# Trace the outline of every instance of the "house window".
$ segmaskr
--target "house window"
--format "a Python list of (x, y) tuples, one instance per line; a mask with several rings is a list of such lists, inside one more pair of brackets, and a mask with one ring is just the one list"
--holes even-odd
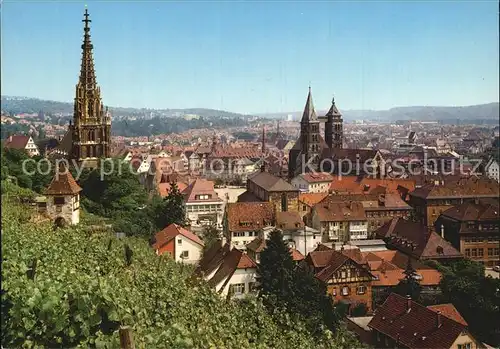
[(482, 249), (478, 249), (478, 255), (479, 257), (483, 257), (484, 255), (484, 250)]
[(177, 240), (178, 244), (182, 244), (182, 239), (179, 239)]
[(57, 205), (64, 205), (65, 203), (65, 197), (61, 197), (58, 196), (54, 197), (54, 204)]
[(305, 205), (303, 205), (303, 211), (306, 211), (307, 210), (307, 206)]
[(459, 344), (457, 345), (458, 349), (471, 349), (472, 347), (472, 343), (468, 342), (470, 343)]
[(349, 288), (348, 286), (344, 286), (343, 288), (342, 286), (342, 294), (343, 296), (347, 296), (349, 293)]
[(488, 248), (488, 256), (493, 256), (493, 248)]
[(499, 248), (495, 248), (494, 251), (494, 256), (498, 256), (500, 252), (500, 249)]
[(189, 251), (183, 251), (181, 254), (180, 258), (185, 259), (189, 258)]
[(357, 290), (357, 294), (365, 294), (366, 290), (366, 287), (364, 286), (358, 286)]
[(347, 276), (346, 275), (346, 271), (341, 271), (341, 279), (345, 279)]
[(474, 248), (472, 250), (472, 257), (477, 257), (477, 250), (478, 249)]
[(332, 287), (332, 295), (334, 296), (338, 295), (337, 294), (335, 286), (333, 289)]
[(234, 284), (230, 286), (230, 293), (235, 295), (239, 295), (244, 294), (245, 290), (245, 284), (243, 283), (239, 283), (241, 284)]

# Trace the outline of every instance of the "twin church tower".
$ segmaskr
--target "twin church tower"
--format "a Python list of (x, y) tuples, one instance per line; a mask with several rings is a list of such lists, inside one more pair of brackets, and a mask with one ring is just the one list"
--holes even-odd
[[(306, 103), (300, 124), (300, 135), (293, 148), (290, 150), (288, 164), (289, 165), (288, 172), (290, 179), (301, 173), (304, 167), (306, 172), (309, 170), (320, 171), (320, 162), (325, 156), (325, 151), (338, 150), (343, 148), (343, 123), (342, 116), (335, 104), (335, 99), (332, 100), (332, 104), (325, 116), (318, 117), (315, 110), (310, 87)], [(324, 133), (324, 139), (320, 133), (320, 123), (325, 122)]]

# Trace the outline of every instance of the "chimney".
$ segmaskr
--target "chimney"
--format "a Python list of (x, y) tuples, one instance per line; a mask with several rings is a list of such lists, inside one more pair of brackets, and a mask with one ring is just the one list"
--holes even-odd
[(437, 311), (437, 326), (439, 329), (442, 325), (441, 311)]
[(411, 304), (412, 300), (410, 295), (408, 295), (406, 296), (407, 304), (407, 311), (409, 312), (411, 309)]

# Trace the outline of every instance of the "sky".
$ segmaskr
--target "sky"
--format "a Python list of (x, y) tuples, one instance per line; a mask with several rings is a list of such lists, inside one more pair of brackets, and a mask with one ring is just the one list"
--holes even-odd
[(184, 1), (21, 1), (3, 0), (1, 7), (1, 95), (24, 96), (61, 101), (73, 101), (80, 68), (84, 5), (89, 9), (96, 74), (104, 104), (108, 106), (162, 108), (210, 108), (242, 113), (272, 113), (303, 110), (310, 84), (316, 109), (329, 109), (333, 95), (339, 109), (387, 109), (399, 106), (437, 106), (470, 105), (499, 101), (499, 52), (498, 3), (494, 1), (357, 1)]

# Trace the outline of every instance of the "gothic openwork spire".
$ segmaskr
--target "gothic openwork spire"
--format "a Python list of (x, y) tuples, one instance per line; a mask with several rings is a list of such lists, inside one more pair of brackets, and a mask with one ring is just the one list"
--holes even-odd
[(87, 9), (85, 9), (84, 18), (82, 21), (84, 24), (84, 33), (83, 44), (81, 45), (82, 51), (82, 58), (80, 76), (80, 83), (84, 88), (87, 91), (93, 90), (97, 88), (96, 83), (96, 79), (94, 67), (93, 56), (92, 50), (93, 46), (91, 42), (90, 27), (91, 20), (89, 18), (89, 14)]
[(82, 21), (84, 24), (84, 34), (82, 46), (82, 54), (80, 74), (75, 93), (73, 125), (70, 128), (72, 135), (72, 146), (71, 157), (80, 161), (92, 160), (94, 162), (99, 158), (110, 156), (111, 133), (111, 116), (104, 107), (102, 102), (100, 89), (97, 84), (94, 66), (93, 55), (93, 46), (91, 42), (90, 27), (91, 20), (87, 9), (85, 9), (84, 17)]

